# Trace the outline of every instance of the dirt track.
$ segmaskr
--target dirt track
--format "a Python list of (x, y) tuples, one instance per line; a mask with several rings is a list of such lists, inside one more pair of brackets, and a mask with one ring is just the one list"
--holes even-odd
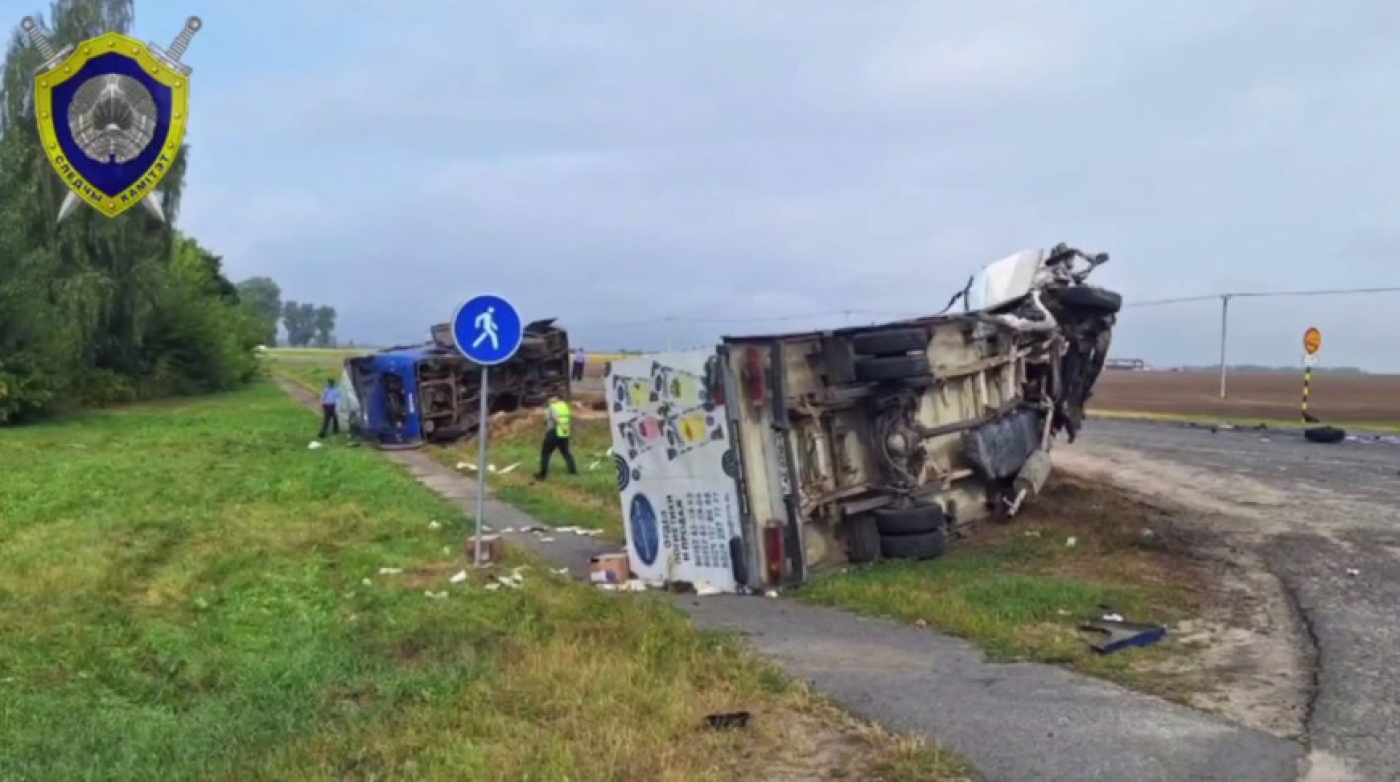
[[(1299, 418), (1302, 386), (1301, 370), (1298, 374), (1231, 374), (1228, 379), (1228, 400), (1218, 399), (1219, 379), (1218, 374), (1207, 372), (1105, 371), (1096, 385), (1090, 409), (1167, 414), (1186, 414), (1287, 420)], [(1327, 422), (1380, 423), (1400, 423), (1400, 376), (1355, 376), (1316, 374), (1312, 379), (1309, 411), (1314, 415)]]

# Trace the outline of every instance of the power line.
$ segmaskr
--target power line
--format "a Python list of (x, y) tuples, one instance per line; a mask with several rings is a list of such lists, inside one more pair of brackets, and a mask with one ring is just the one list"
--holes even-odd
[(1396, 287), (1380, 287), (1275, 291), (1247, 291), (1227, 292), (1161, 299), (1126, 303), (1125, 307), (1144, 307), (1203, 301), (1216, 301), (1229, 298), (1291, 297), (1310, 296), (1343, 295), (1385, 293), (1400, 293), (1400, 286)]

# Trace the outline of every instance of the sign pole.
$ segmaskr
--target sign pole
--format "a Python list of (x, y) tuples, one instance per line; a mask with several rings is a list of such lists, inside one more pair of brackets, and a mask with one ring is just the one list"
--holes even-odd
[(1310, 385), (1312, 370), (1318, 361), (1317, 354), (1322, 344), (1322, 333), (1315, 327), (1310, 327), (1304, 332), (1303, 345), (1305, 351), (1304, 360), (1304, 373), (1301, 406), (1301, 422), (1305, 424), (1309, 423), (1309, 416), (1308, 412)]
[(485, 509), (487, 458), (489, 367), (481, 366), (478, 432), (478, 457), (476, 507), (474, 567), (482, 567), (482, 539), (484, 527), (484, 513)]
[(467, 300), (458, 307), (451, 322), (452, 337), (459, 354), (480, 367), (479, 406), (477, 430), (478, 448), (475, 514), (475, 538), (472, 555), (472, 565), (479, 568), (484, 565), (484, 522), (487, 486), (489, 419), (489, 367), (509, 362), (518, 351), (524, 339), (524, 325), (519, 313), (510, 302), (498, 296), (482, 294)]
[(1312, 368), (1311, 362), (1305, 359), (1305, 366), (1301, 406), (1301, 422), (1305, 424), (1308, 423), (1308, 406)]

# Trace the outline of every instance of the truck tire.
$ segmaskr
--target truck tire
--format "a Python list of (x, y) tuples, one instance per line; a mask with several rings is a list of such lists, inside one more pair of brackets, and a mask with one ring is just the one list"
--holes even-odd
[(881, 551), (881, 540), (875, 518), (868, 514), (859, 514), (846, 519), (847, 551), (848, 560), (853, 564), (864, 564), (872, 562), (879, 558)]
[(1310, 427), (1304, 430), (1303, 434), (1305, 439), (1309, 442), (1321, 444), (1336, 444), (1345, 440), (1346, 430), (1328, 425)]
[(910, 355), (860, 358), (855, 363), (855, 376), (858, 381), (888, 381), (910, 379), (927, 377), (930, 373), (930, 367), (926, 355), (919, 354)]
[(891, 537), (926, 534), (931, 532), (943, 530), (946, 524), (946, 519), (942, 510), (938, 505), (928, 504), (918, 504), (900, 508), (882, 508), (874, 511), (874, 517), (880, 536)]
[(1059, 301), (1065, 308), (1093, 314), (1110, 315), (1118, 313), (1122, 307), (1122, 296), (1117, 292), (1094, 286), (1080, 285), (1067, 288), (1060, 292)]
[(913, 328), (892, 328), (883, 330), (856, 334), (851, 338), (852, 350), (859, 356), (890, 356), (922, 351), (928, 347), (929, 336), (923, 329)]
[(890, 536), (880, 536), (880, 552), (882, 556), (889, 559), (926, 560), (938, 558), (945, 553), (947, 538), (946, 528), (937, 531), (916, 535)]

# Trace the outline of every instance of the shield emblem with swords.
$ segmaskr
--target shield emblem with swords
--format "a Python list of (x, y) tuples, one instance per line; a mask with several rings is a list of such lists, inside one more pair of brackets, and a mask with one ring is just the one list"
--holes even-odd
[(107, 217), (116, 217), (139, 203), (157, 218), (165, 219), (157, 187), (169, 171), (181, 147), (187, 123), (190, 67), (179, 61), (201, 23), (197, 17), (191, 17), (168, 51), (115, 32), (106, 33), (57, 51), (30, 17), (21, 24), (45, 60), (35, 80), (34, 109), (44, 153), (70, 191), (59, 210), (59, 221), (71, 213), (81, 198)]

